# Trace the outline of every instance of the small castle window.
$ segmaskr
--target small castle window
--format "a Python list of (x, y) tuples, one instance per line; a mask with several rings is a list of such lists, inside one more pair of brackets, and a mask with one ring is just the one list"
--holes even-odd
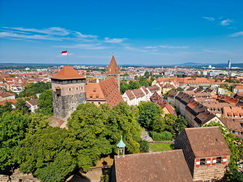
[(90, 98), (93, 98), (92, 94), (91, 96), (90, 94)]
[(76, 90), (78, 90), (78, 87), (76, 87)]
[(200, 166), (205, 166), (206, 162), (206, 159), (200, 159)]
[(73, 89), (69, 88), (69, 92), (70, 91)]
[(222, 160), (222, 157), (217, 157), (216, 160), (216, 164), (221, 164)]
[(243, 123), (240, 123), (241, 127), (243, 127)]

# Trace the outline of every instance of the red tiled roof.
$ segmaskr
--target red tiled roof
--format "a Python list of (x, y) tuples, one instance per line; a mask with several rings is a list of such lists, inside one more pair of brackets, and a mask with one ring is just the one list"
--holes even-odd
[(0, 105), (4, 105), (8, 102), (12, 102), (10, 103), (15, 104), (17, 103), (17, 99), (10, 99), (6, 100), (0, 101)]
[(117, 64), (114, 56), (113, 55), (109, 65), (106, 69), (106, 72), (109, 74), (115, 74), (120, 73), (120, 69)]
[(119, 182), (192, 182), (191, 174), (185, 160), (182, 150), (172, 150), (170, 151), (156, 152), (148, 153), (144, 153), (125, 155), (125, 157), (119, 157), (115, 156), (115, 163), (114, 161), (115, 167), (116, 181)]
[(77, 70), (76, 71), (73, 67), (69, 66), (64, 66), (60, 71), (51, 77), (51, 79), (59, 79), (63, 80), (70, 79), (80, 79), (85, 77), (81, 75), (80, 75)]
[(114, 77), (111, 77), (107, 79), (101, 82), (100, 81), (100, 86), (105, 98), (107, 103), (108, 103), (109, 106), (113, 107), (121, 102), (123, 102), (124, 101), (118, 89), (118, 86), (116, 81)]
[(190, 128), (186, 128), (185, 131), (186, 135), (188, 139), (193, 152), (196, 158), (204, 157), (230, 155), (231, 153), (229, 148), (218, 126), (214, 127), (206, 127)]
[(86, 88), (86, 97), (88, 101), (102, 100), (105, 101), (105, 99), (104, 95), (102, 91), (99, 83), (87, 83)]
[(130, 90), (128, 90), (124, 93), (126, 93), (129, 99), (129, 100), (133, 100), (135, 97), (132, 91)]
[(60, 127), (65, 121), (58, 118), (54, 116), (53, 116), (49, 118), (49, 125), (53, 127)]
[(5, 90), (0, 90), (0, 97), (5, 98), (5, 97), (14, 96), (15, 94), (9, 92), (3, 91)]

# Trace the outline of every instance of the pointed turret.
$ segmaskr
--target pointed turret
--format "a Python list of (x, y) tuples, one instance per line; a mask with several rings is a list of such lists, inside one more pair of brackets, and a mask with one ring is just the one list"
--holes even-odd
[(106, 67), (106, 73), (108, 78), (111, 77), (115, 77), (117, 83), (117, 87), (120, 92), (120, 68), (118, 66), (114, 56), (112, 56), (110, 63), (108, 67)]
[(114, 56), (113, 55), (109, 65), (106, 69), (106, 73), (109, 74), (119, 74), (120, 73), (120, 69), (117, 64)]

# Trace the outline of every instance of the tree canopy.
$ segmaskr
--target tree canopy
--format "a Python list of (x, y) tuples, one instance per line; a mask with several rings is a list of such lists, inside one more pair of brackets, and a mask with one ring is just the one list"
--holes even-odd
[(27, 97), (31, 96), (36, 97), (34, 96), (38, 93), (41, 93), (45, 91), (46, 90), (51, 88), (51, 84), (50, 82), (44, 83), (46, 82), (39, 82), (35, 83), (29, 83), (22, 92), (19, 93), (19, 97)]
[(15, 150), (19, 145), (22, 139), (24, 139), (26, 134), (27, 129), (30, 122), (31, 121), (28, 115), (24, 115), (19, 112), (13, 111), (10, 113), (6, 112), (1, 116), (0, 117), (0, 169), (2, 169), (6, 166), (9, 165), (11, 166), (15, 164), (14, 156), (15, 154)]
[(161, 108), (156, 104), (152, 102), (140, 102), (140, 104), (138, 106), (139, 112), (139, 116), (138, 120), (141, 126), (147, 129), (148, 130), (162, 131), (165, 127), (165, 123), (161, 115), (163, 112)]
[(48, 89), (50, 90), (46, 90), (41, 94), (40, 95), (38, 100), (38, 104), (39, 108), (38, 111), (44, 114), (48, 115), (52, 115), (53, 113), (52, 95), (52, 90)]

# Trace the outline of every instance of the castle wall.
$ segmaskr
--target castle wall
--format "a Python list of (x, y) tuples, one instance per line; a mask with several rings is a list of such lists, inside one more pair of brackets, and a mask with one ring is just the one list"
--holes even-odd
[(53, 92), (53, 102), (54, 116), (63, 120), (67, 120), (68, 117), (76, 110), (77, 106), (81, 104), (86, 102), (86, 92), (76, 94), (68, 95), (63, 95), (59, 96), (55, 93), (57, 92)]
[[(213, 180), (218, 180), (222, 179), (225, 173), (227, 164), (230, 159), (230, 156), (227, 156), (227, 163), (225, 164), (221, 164), (223, 163), (212, 165), (212, 161), (211, 162), (209, 166), (205, 165), (206, 166), (202, 166), (196, 167), (196, 163), (194, 167), (194, 171), (193, 180), (196, 181), (202, 180), (203, 181), (210, 180), (215, 179)], [(211, 161), (212, 159), (212, 157), (208, 157), (206, 158), (211, 158)]]
[[(71, 83), (64, 84), (63, 83), (63, 82), (58, 83), (52, 82), (53, 105), (54, 116), (58, 118), (66, 121), (67, 119), (77, 107), (79, 105), (86, 102), (86, 85), (85, 80), (78, 80), (82, 83), (72, 83), (74, 81), (73, 79)], [(57, 89), (60, 89), (60, 93), (58, 93)]]

